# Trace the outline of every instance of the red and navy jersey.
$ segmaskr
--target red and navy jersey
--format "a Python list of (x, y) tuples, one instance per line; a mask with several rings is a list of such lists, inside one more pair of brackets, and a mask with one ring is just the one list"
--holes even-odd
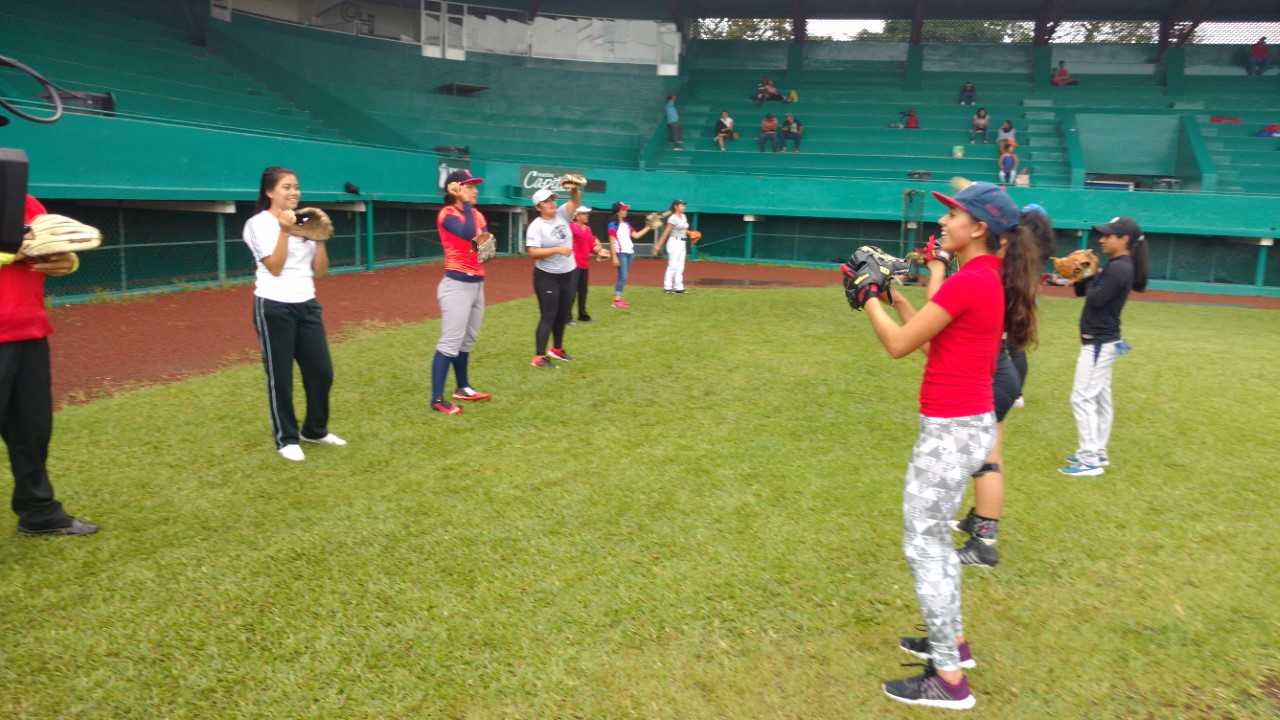
[[(27, 262), (18, 262), (0, 267), (0, 343), (40, 339), (48, 336), (53, 332), (44, 305), (44, 288), (45, 276), (31, 268)], [(23, 222), (29, 224), (34, 218), (47, 213), (43, 205), (33, 197), (27, 195)]]
[(486, 231), (487, 223), (482, 213), (477, 209), (466, 206), (459, 208), (453, 204), (442, 208), (437, 215), (437, 228), (444, 254), (444, 268), (446, 272), (454, 272), (476, 277), (483, 277), (485, 273), (484, 266), (480, 263), (475, 245), (472, 240), (475, 236)]

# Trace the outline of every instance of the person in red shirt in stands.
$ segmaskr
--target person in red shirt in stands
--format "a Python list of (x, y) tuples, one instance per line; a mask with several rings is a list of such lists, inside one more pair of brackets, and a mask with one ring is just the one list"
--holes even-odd
[(1065, 65), (1065, 61), (1060, 61), (1057, 68), (1054, 71), (1051, 80), (1051, 84), (1055, 86), (1066, 86), (1077, 85), (1078, 81), (1071, 77)]
[[(44, 278), (68, 275), (78, 269), (79, 261), (73, 252), (34, 259), (0, 254), (0, 433), (7, 447), (14, 481), (11, 507), (18, 516), (17, 532), (29, 535), (89, 535), (98, 531), (98, 526), (69, 515), (57, 500), (47, 473), (46, 463), (52, 432), (53, 409), (48, 336), (53, 332), (45, 309)], [(23, 222), (27, 223), (48, 212), (39, 201), (27, 195)]]
[(592, 255), (606, 260), (610, 255), (608, 251), (603, 249), (599, 241), (593, 234), (588, 224), (591, 211), (590, 207), (579, 206), (575, 213), (574, 220), (570, 225), (573, 241), (573, 252), (575, 263), (575, 279), (578, 310), (577, 321), (589, 323), (592, 319), (586, 310), (589, 276), (589, 265)]
[(1269, 57), (1269, 49), (1266, 41), (1266, 37), (1262, 37), (1250, 48), (1247, 69), (1247, 74), (1262, 76), (1265, 72)]

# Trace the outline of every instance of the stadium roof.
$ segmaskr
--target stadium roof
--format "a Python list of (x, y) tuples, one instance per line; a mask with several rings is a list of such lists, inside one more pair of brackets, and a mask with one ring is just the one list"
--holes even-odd
[(939, 20), (1033, 20), (1043, 14), (1052, 19), (1065, 21), (1124, 20), (1154, 21), (1171, 15), (1176, 20), (1197, 20), (1205, 22), (1251, 22), (1280, 20), (1280, 0), (1083, 0), (862, 0), (855, 2), (844, 0), (669, 0), (654, 3), (608, 2), (585, 0), (482, 0), (478, 4), (540, 13), (652, 19), (697, 18), (757, 18), (802, 17), (829, 19), (912, 19), (918, 2), (923, 6), (925, 18)]

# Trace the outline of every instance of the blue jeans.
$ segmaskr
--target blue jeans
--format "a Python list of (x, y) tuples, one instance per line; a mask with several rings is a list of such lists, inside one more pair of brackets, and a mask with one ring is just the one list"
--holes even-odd
[(617, 271), (617, 278), (614, 290), (616, 296), (621, 296), (625, 287), (628, 278), (631, 262), (634, 256), (634, 253), (618, 253), (617, 256), (619, 263)]

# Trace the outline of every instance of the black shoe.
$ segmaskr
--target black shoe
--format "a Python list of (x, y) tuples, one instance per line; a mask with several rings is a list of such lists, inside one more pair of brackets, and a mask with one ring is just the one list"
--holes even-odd
[(972, 534), (975, 521), (976, 507), (971, 507), (964, 519), (957, 521), (951, 521), (951, 526), (954, 531), (966, 534)]
[(882, 687), (885, 694), (892, 699), (901, 703), (956, 710), (966, 710), (975, 706), (976, 700), (970, 690), (966, 679), (962, 679), (958, 686), (950, 686), (938, 676), (931, 661), (921, 675), (884, 683)]
[(95, 524), (81, 521), (77, 518), (72, 517), (69, 524), (64, 526), (38, 529), (24, 527), (20, 522), (17, 527), (18, 534), (31, 536), (50, 535), (89, 535), (97, 533), (100, 528)]
[(962, 565), (995, 568), (999, 561), (996, 546), (988, 544), (979, 538), (971, 536), (962, 548), (956, 551)]
[(592, 322), (592, 317), (588, 315), (581, 315), (576, 319), (580, 322)]
[(684, 294), (687, 292), (684, 288), (679, 290), (672, 291), (676, 294)]

